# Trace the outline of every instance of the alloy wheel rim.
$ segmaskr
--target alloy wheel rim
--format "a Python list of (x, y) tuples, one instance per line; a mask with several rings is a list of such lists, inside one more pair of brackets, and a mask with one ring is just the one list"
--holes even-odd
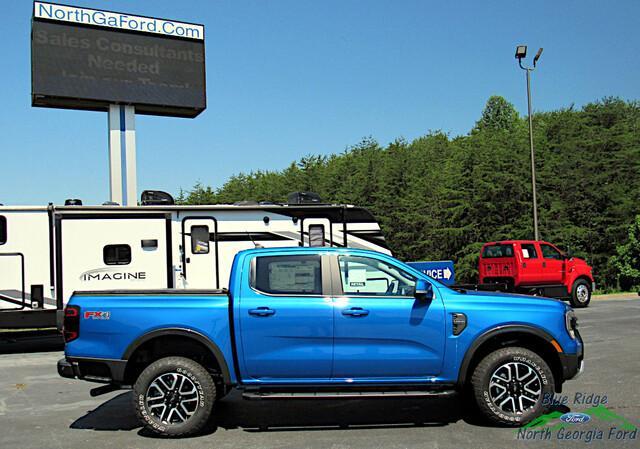
[(527, 364), (519, 362), (509, 362), (499, 366), (493, 373), (490, 379), (489, 386), (490, 398), (494, 405), (504, 412), (515, 414), (521, 414), (534, 407), (542, 399), (542, 381), (540, 375), (531, 367)]
[(580, 285), (577, 287), (576, 294), (577, 298), (579, 302), (586, 302), (588, 298), (588, 288), (584, 285)]
[(182, 424), (192, 417), (196, 410), (198, 405), (198, 391), (193, 381), (183, 374), (173, 372), (169, 373), (165, 373), (155, 378), (148, 387), (145, 400), (147, 409), (149, 414), (158, 421), (164, 424)]

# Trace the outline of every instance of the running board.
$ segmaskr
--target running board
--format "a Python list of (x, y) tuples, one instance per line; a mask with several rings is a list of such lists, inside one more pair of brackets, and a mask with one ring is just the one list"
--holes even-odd
[(455, 394), (455, 390), (411, 390), (407, 391), (391, 390), (386, 391), (317, 391), (319, 392), (307, 391), (296, 392), (288, 391), (272, 392), (258, 391), (246, 391), (242, 394), (243, 399), (251, 400), (276, 399), (336, 399), (359, 398), (396, 398), (401, 397), (405, 398), (416, 397), (446, 397)]

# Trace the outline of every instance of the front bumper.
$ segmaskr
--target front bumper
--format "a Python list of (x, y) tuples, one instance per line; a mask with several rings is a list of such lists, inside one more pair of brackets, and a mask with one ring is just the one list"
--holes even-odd
[(564, 381), (577, 378), (584, 370), (584, 362), (582, 354), (559, 354), (563, 372), (563, 379)]
[(578, 352), (574, 354), (559, 354), (561, 364), (563, 373), (563, 381), (577, 378), (584, 370), (584, 345), (580, 333), (575, 328), (576, 335), (576, 339), (578, 343)]
[(123, 384), (125, 378), (126, 360), (101, 359), (91, 358), (82, 358), (69, 357), (60, 359), (57, 363), (58, 374), (62, 377), (69, 378), (75, 378), (93, 382), (115, 384)]

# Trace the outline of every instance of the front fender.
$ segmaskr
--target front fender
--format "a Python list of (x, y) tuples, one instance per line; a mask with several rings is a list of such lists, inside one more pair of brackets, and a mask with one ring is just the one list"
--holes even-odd
[(503, 334), (512, 333), (527, 334), (542, 339), (552, 346), (551, 342), (556, 340), (547, 332), (537, 327), (523, 324), (517, 324), (515, 325), (502, 325), (486, 331), (476, 338), (466, 351), (459, 368), (457, 383), (459, 387), (464, 386), (468, 379), (467, 374), (474, 356), (478, 350), (486, 342), (495, 337)]

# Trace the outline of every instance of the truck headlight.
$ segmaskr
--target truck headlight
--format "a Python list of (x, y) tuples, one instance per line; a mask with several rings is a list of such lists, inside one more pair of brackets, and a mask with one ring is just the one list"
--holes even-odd
[(578, 325), (577, 322), (577, 317), (573, 310), (568, 310), (565, 314), (565, 321), (566, 329), (571, 338), (574, 339), (576, 338), (576, 330)]

